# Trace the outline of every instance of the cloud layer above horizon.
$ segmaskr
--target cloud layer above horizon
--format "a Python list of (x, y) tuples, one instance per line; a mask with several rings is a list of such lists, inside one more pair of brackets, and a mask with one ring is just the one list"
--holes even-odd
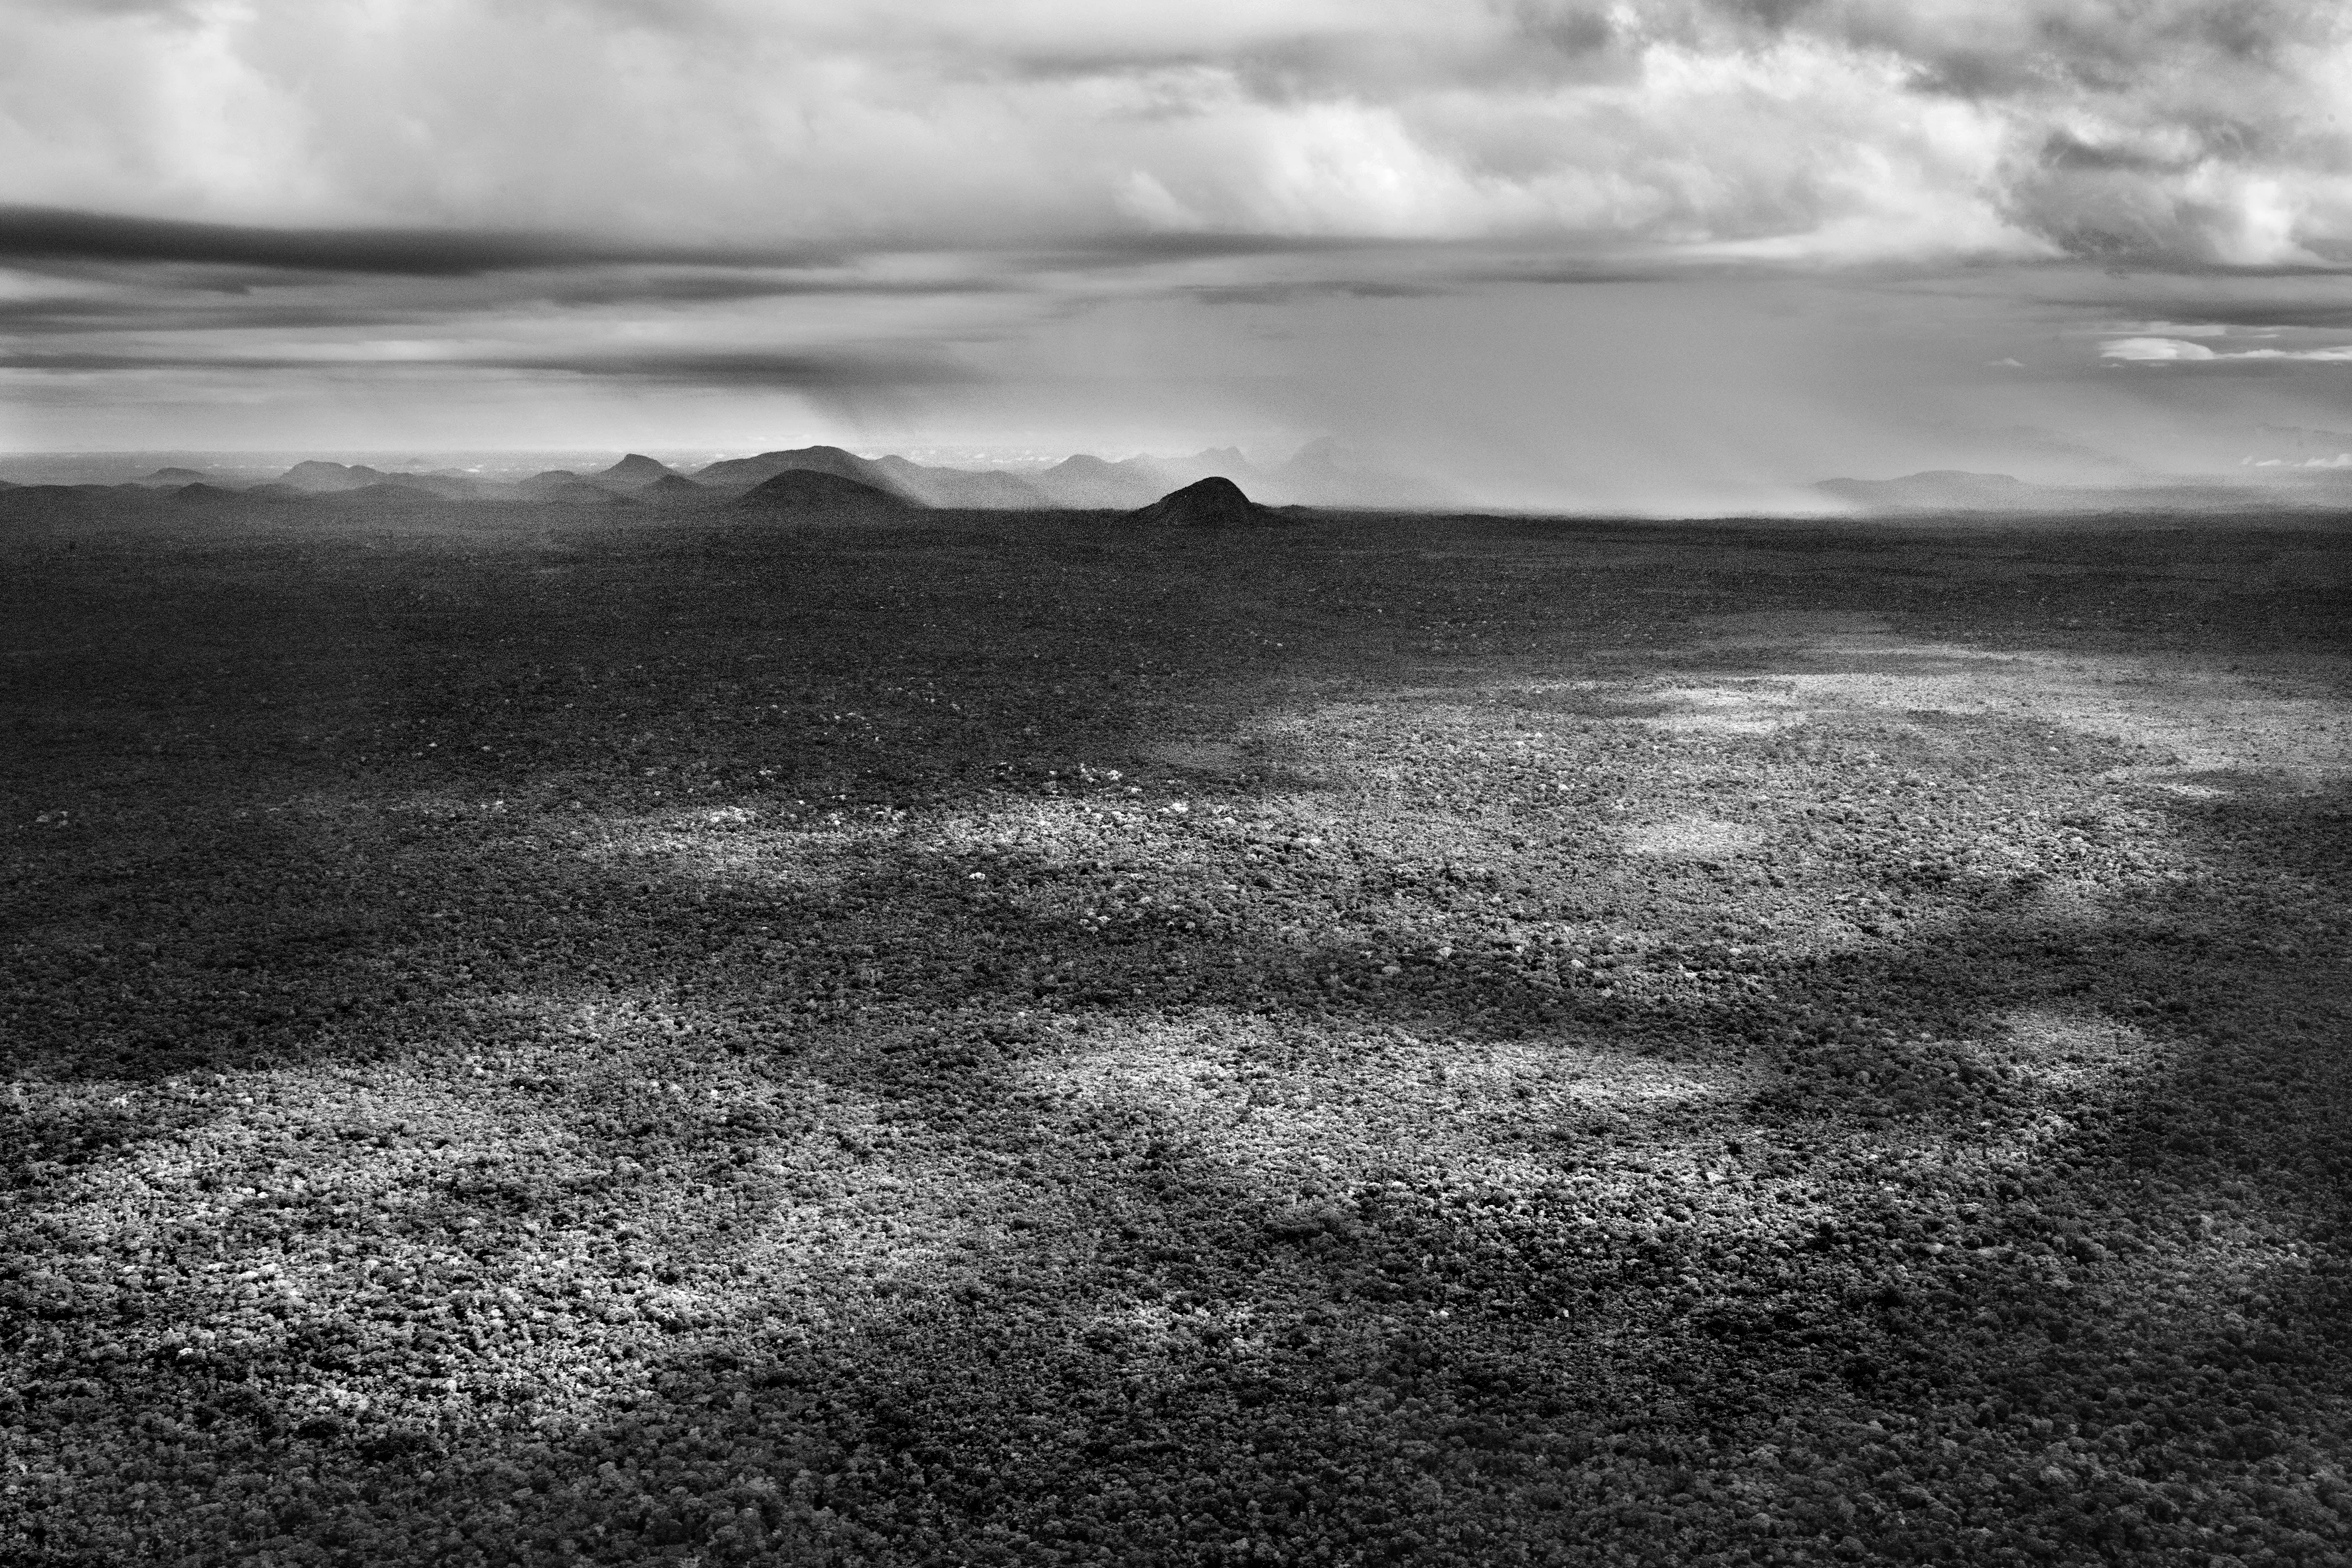
[(2147, 264), (2307, 265), (2352, 259), (2352, 130), (2337, 119), (2352, 78), (2352, 27), (2324, 0), (1706, 0), (1603, 5), (1568, 0), (1198, 0), (1180, 5), (1049, 0), (595, 0), (463, 5), (421, 0), (35, 0), (0, 23), (6, 86), (0, 153), (19, 203), (233, 222), (591, 229), (709, 245), (1014, 246), (1160, 231), (1434, 239), (1572, 237), (1602, 247), (1850, 259), (2069, 253)]
[[(2340, 363), (2327, 293), (2352, 259), (2352, 26), (2341, 5), (2293, 0), (1685, 0), (1605, 5), (1560, 0), (1197, 0), (1180, 5), (1042, 0), (23, 0), (0, 25), (0, 386), (44, 410), (32, 433), (126, 428), (136, 411), (191, 407), (236, 374), (365, 383), (377, 417), (405, 420), (436, 374), (465, 383), (470, 415), (538, 441), (523, 405), (696, 395), (661, 416), (777, 420), (789, 399), (819, 424), (981, 418), (975, 388), (996, 391), (999, 426), (1044, 431), (1068, 407), (1118, 407), (1129, 426), (1304, 427), (1331, 416), (1305, 366), (1360, 358), (1314, 335), (1436, 317), (1505, 332), (1513, 312), (1587, 331), (1591, 304), (1527, 303), (1532, 293), (1601, 289), (1672, 316), (1651, 283), (1724, 290), (1829, 279), (1949, 322), (1954, 364), (2035, 368), (2053, 341), (2080, 375)], [(1931, 282), (2019, 277), (2001, 331)], [(2262, 334), (2241, 342), (2136, 327), (2160, 310), (2165, 321)]]

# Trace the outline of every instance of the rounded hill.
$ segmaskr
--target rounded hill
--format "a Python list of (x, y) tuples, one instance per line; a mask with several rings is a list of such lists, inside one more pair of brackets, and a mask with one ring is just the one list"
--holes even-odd
[(1234, 481), (1221, 476), (1210, 476), (1173, 491), (1130, 514), (1139, 522), (1184, 527), (1217, 528), (1265, 526), (1281, 521), (1271, 510), (1253, 502)]
[(917, 509), (915, 503), (869, 484), (814, 469), (793, 469), (776, 474), (745, 492), (736, 503), (739, 510), (803, 521), (884, 521), (902, 518)]

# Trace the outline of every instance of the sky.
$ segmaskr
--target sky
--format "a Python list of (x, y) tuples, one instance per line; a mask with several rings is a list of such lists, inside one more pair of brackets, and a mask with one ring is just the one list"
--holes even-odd
[(0, 0), (0, 450), (760, 449), (826, 440), (862, 450), (961, 448), (1012, 457), (1242, 446), (1265, 459), (1321, 436), (1490, 504), (1717, 510), (1782, 505), (1817, 479), (1961, 467), (2067, 482), (2330, 461), (2352, 451), (2352, 7), (2293, 0)]

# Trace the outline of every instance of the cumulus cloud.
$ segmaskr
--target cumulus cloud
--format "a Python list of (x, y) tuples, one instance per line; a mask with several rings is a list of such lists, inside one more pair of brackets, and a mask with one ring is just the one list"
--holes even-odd
[(2237, 351), (2214, 356), (2223, 360), (2322, 363), (2352, 363), (2352, 345), (2336, 345), (2329, 347), (2295, 350), (2259, 348)]
[(2335, 115), (2352, 48), (2341, 6), (2289, 0), (1667, 0), (1603, 5), (1577, 0), (1290, 0), (1108, 6), (1084, 0), (593, 0), (462, 8), (403, 0), (191, 0), (173, 5), (20, 8), (0, 22), (0, 161), (21, 200), (226, 221), (585, 229), (730, 243), (1018, 243), (1157, 230), (1460, 239), (1538, 235), (1586, 247), (1745, 247), (1769, 260), (2066, 252), (2151, 265), (2332, 265), (2352, 239), (2352, 157)]
[(2216, 357), (2215, 351), (2200, 343), (2174, 338), (2141, 336), (2109, 340), (2101, 344), (2101, 354), (2105, 359), (2132, 362), (2209, 361)]
[[(0, 9), (0, 316), (11, 382), (316, 374), (553, 377), (632, 388), (877, 388), (1149, 378), (1209, 336), (1237, 356), (1265, 351), (1257, 382), (1321, 374), (1304, 338), (1453, 301), (1505, 338), (1527, 299), (1749, 279), (1937, 277), (1954, 301), (1980, 288), (2010, 301), (2000, 330), (1938, 347), (1969, 375), (2014, 386), (2115, 363), (2295, 365), (2343, 357), (2325, 333), (2352, 331), (2336, 279), (2352, 265), (2352, 12), (2322, 0), (1214, 0), (1108, 5), (1095, 0), (30, 0)], [(1249, 393), (1249, 408), (1344, 404), (1377, 374), (1355, 363), (1344, 387)], [(1771, 339), (1795, 379), (1866, 361)], [(2148, 404), (2192, 376), (2095, 374)], [(1646, 292), (1654, 335), (1669, 334), (1675, 310)], [(1081, 343), (1070, 321), (1124, 322)], [(1888, 357), (1918, 352), (1886, 326)], [(2080, 298), (2035, 294), (2054, 275)]]
[(2107, 340), (2101, 344), (2101, 356), (2107, 360), (2143, 363), (2294, 362), (2318, 363), (2352, 363), (2352, 345), (2340, 344), (2301, 348), (2259, 347), (2218, 351), (2204, 344), (2176, 338), (2142, 336)]

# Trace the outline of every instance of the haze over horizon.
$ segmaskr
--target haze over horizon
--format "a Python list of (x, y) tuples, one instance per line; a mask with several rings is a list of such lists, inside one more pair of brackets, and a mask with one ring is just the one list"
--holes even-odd
[(1699, 0), (1643, 5), (1299, 0), (1178, 6), (604, 0), (500, 8), (270, 0), (113, 0), (16, 6), (0, 23), (0, 450), (748, 452), (826, 442), (865, 452), (1171, 453), (1232, 444), (1276, 456), (1328, 435), (1486, 505), (1700, 510), (1783, 507), (1818, 479), (1964, 468), (2071, 483), (2332, 462), (2351, 450), (2352, 23), (2326, 4), (2030, 0), (2020, 5)]

